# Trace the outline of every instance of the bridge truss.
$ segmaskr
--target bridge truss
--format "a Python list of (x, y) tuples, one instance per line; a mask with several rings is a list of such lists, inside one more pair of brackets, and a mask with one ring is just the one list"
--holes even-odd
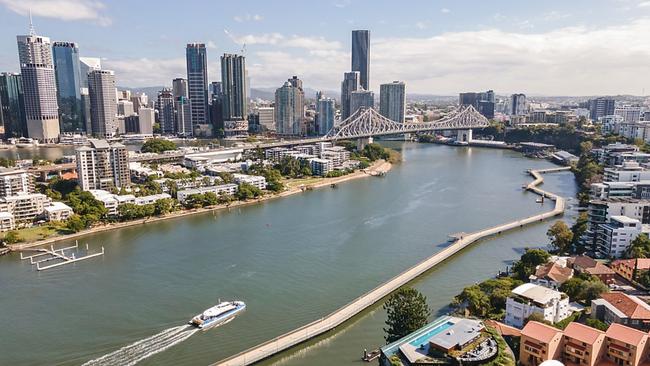
[(462, 106), (455, 112), (437, 121), (418, 123), (398, 123), (383, 116), (372, 108), (363, 108), (358, 110), (344, 121), (330, 130), (324, 139), (330, 140), (364, 138), (369, 137), (387, 135), (393, 135), (441, 130), (462, 130), (489, 127), (489, 121), (472, 106)]

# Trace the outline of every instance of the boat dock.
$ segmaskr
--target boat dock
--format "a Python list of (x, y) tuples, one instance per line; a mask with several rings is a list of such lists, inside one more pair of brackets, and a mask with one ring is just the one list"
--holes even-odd
[(303, 326), (213, 364), (217, 366), (242, 366), (249, 365), (270, 357), (293, 346), (301, 343), (335, 328), (404, 285), (408, 283), (468, 246), (481, 239), (537, 222), (563, 214), (566, 206), (565, 199), (552, 193), (545, 191), (538, 187), (543, 181), (542, 174), (569, 170), (571, 167), (564, 167), (539, 170), (529, 170), (528, 173), (535, 179), (523, 188), (555, 202), (553, 210), (478, 231), (461, 235), (452, 244), (430, 257), (401, 273), (387, 282), (364, 294), (330, 314)]
[[(94, 253), (79, 257), (77, 257), (75, 253), (70, 254), (66, 254), (66, 251), (78, 250), (79, 246), (77, 241), (74, 246), (56, 249), (51, 244), (50, 248), (28, 249), (20, 250), (20, 256), (21, 260), (29, 260), (31, 265), (35, 265), (38, 271), (41, 271), (58, 267), (84, 260), (96, 257), (103, 256), (105, 252), (103, 246), (101, 252)], [(23, 252), (35, 252), (38, 254), (26, 255), (28, 256), (23, 255)], [(41, 264), (52, 261), (56, 261), (56, 263), (45, 265), (41, 265)], [(88, 244), (86, 244), (86, 251), (89, 250)]]

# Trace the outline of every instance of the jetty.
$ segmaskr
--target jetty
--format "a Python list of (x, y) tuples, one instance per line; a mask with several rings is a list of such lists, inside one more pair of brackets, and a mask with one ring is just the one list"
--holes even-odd
[(217, 366), (243, 366), (253, 364), (335, 328), (404, 285), (430, 270), (440, 263), (477, 241), (481, 239), (564, 214), (566, 203), (564, 198), (552, 193), (543, 190), (538, 186), (543, 183), (543, 174), (570, 170), (570, 167), (526, 171), (535, 179), (523, 188), (555, 202), (554, 208), (550, 211), (484, 229), (476, 232), (459, 235), (455, 241), (447, 247), (382, 284), (328, 315), (303, 326), (213, 364)]
[[(93, 253), (78, 257), (75, 253), (70, 254), (66, 254), (66, 251), (78, 250), (79, 246), (77, 241), (75, 244), (76, 245), (62, 248), (54, 249), (52, 244), (50, 248), (24, 249), (20, 250), (20, 260), (29, 260), (31, 265), (35, 265), (37, 270), (41, 271), (58, 267), (84, 260), (96, 257), (103, 256), (105, 252), (103, 246), (101, 252)], [(34, 252), (37, 254), (26, 255), (22, 252)], [(54, 261), (56, 263), (44, 265), (45, 263)], [(86, 253), (89, 249), (88, 244), (86, 244)]]

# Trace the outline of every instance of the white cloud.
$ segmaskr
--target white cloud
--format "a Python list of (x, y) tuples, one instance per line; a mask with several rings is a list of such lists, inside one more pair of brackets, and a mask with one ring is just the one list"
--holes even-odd
[(263, 16), (262, 16), (258, 14), (246, 14), (244, 15), (238, 15), (233, 17), (234, 20), (238, 22), (253, 21), (259, 21), (263, 20)]
[(415, 23), (415, 27), (421, 30), (428, 28), (428, 24), (427, 23), (422, 21), (419, 21)]
[(642, 1), (644, 2), (640, 2), (637, 6), (642, 8), (646, 8), (650, 7), (650, 1)]
[(105, 14), (105, 4), (96, 0), (0, 0), (0, 4), (12, 11), (18, 14), (25, 16), (29, 15), (30, 9), (33, 15), (43, 17), (54, 18), (66, 21), (78, 21), (82, 20), (95, 22), (100, 25), (107, 26), (112, 23), (111, 19)]
[(279, 33), (273, 33), (253, 35), (253, 34), (239, 36), (235, 35), (230, 32), (225, 32), (236, 44), (259, 45), (276, 45), (286, 47), (311, 49), (320, 50), (331, 50), (341, 48), (341, 43), (337, 41), (329, 41), (322, 37), (307, 37), (295, 35), (291, 36), (285, 36)]
[(440, 12), (444, 14), (452, 13), (451, 12), (451, 10), (447, 8), (444, 8), (440, 9)]
[(207, 48), (210, 49), (216, 49), (217, 47), (216, 43), (214, 42), (215, 41), (209, 40), (206, 45)]
[(145, 86), (149, 86), (170, 85), (173, 78), (180, 77), (186, 77), (186, 71), (185, 58), (164, 59), (152, 59), (146, 58), (132, 59), (134, 58), (115, 60), (117, 59), (102, 59), (102, 67), (114, 71), (117, 85), (134, 87)]

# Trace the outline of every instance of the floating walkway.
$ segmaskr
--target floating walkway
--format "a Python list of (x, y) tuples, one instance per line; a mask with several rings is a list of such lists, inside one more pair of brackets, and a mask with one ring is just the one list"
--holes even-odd
[[(104, 248), (103, 246), (101, 252), (84, 255), (86, 256), (77, 257), (75, 253), (68, 255), (64, 252), (71, 250), (78, 250), (78, 242), (75, 242), (74, 246), (56, 249), (55, 250), (52, 244), (49, 249), (45, 248), (33, 249), (22, 249), (20, 255), (21, 260), (29, 260), (31, 265), (36, 265), (37, 270), (40, 271), (54, 268), (92, 258), (104, 255)], [(36, 252), (39, 254), (24, 256), (22, 252)], [(57, 261), (56, 263), (45, 265), (40, 265), (49, 261)], [(88, 244), (86, 244), (86, 251), (89, 250)]]
[(554, 210), (485, 229), (472, 233), (464, 233), (458, 236), (457, 240), (444, 249), (403, 272), (387, 282), (370, 291), (330, 314), (322, 318), (256, 346), (218, 362), (215, 366), (243, 366), (252, 364), (333, 329), (396, 290), (434, 267), (476, 241), (494, 235), (563, 214), (566, 206), (565, 198), (543, 190), (538, 187), (543, 181), (542, 174), (569, 170), (570, 166), (540, 170), (529, 170), (528, 172), (535, 180), (523, 188), (555, 202)]

